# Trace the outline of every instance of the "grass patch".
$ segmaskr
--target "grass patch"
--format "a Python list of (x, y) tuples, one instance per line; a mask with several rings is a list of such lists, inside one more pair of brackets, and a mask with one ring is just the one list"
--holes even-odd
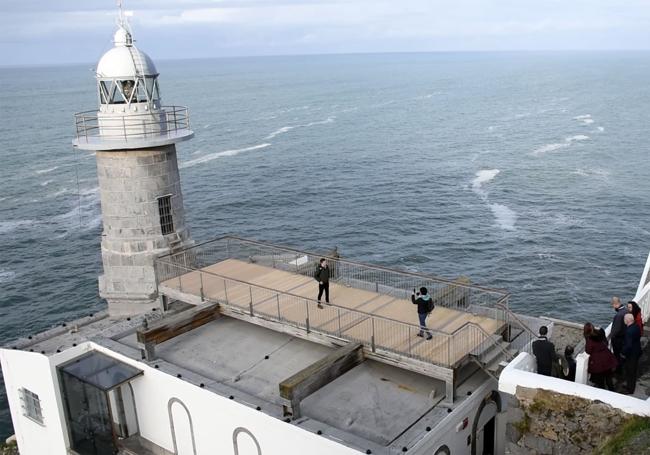
[(598, 455), (619, 455), (632, 438), (643, 432), (650, 431), (650, 418), (634, 417), (626, 422), (617, 433), (610, 438), (606, 443), (594, 453)]
[(522, 435), (527, 434), (530, 429), (530, 417), (528, 413), (524, 412), (524, 416), (522, 420), (519, 421), (512, 424), (519, 432)]

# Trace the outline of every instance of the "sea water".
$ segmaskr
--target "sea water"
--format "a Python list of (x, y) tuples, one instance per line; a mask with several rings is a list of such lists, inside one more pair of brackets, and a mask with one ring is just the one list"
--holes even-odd
[[(520, 312), (604, 324), (611, 319), (610, 296), (633, 297), (650, 247), (650, 178), (648, 128), (650, 121), (650, 53), (451, 53), (253, 58), (157, 62), (164, 103), (189, 106), (194, 140), (177, 145), (187, 218), (194, 240), (203, 241), (229, 233), (309, 250), (324, 251), (336, 246), (345, 258), (452, 278), (465, 274), (481, 285), (509, 290), (511, 307)], [(101, 217), (94, 154), (70, 147), (74, 132), (73, 113), (98, 107), (91, 64), (61, 67), (0, 68), (0, 344), (104, 308), (97, 294), (97, 276), (101, 271)], [(0, 394), (0, 437), (12, 433), (5, 393)]]

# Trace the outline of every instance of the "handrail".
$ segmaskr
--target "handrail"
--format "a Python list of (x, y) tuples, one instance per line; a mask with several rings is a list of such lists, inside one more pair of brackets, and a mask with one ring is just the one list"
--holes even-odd
[[(423, 273), (392, 269), (387, 267), (377, 265), (373, 265), (326, 255), (274, 244), (267, 243), (259, 241), (246, 239), (231, 235), (227, 235), (193, 245), (182, 251), (187, 251), (199, 248), (199, 247), (220, 241), (227, 240), (233, 240), (249, 244), (280, 249), (297, 254), (317, 256), (336, 262), (364, 267), (370, 269), (379, 270), (417, 278), (422, 278), (467, 289), (475, 289), (483, 291), (502, 295), (500, 301), (511, 295), (507, 291), (473, 284), (464, 284), (460, 282), (435, 276), (429, 275)], [(160, 256), (160, 259), (178, 254), (177, 252)]]
[(161, 106), (159, 110), (143, 112), (125, 112), (111, 113), (92, 111), (86, 111), (75, 114), (75, 120), (76, 140), (83, 142), (95, 141), (99, 139), (106, 141), (126, 140), (133, 137), (141, 138), (162, 137), (176, 134), (179, 130), (183, 132), (190, 130), (189, 111), (187, 107), (181, 106)]
[[(467, 323), (463, 325), (460, 329), (464, 328), (466, 326), (471, 326), (480, 331), (484, 336), (487, 339), (491, 338), (491, 335), (482, 327), (476, 324), (471, 322), (467, 322)], [(494, 343), (501, 351), (506, 357), (507, 359), (511, 360), (515, 357), (507, 351), (501, 344), (497, 342), (498, 343)], [(457, 330), (452, 333), (454, 334), (459, 330)]]
[(522, 321), (519, 317), (506, 306), (503, 305), (499, 303), (496, 303), (495, 306), (500, 308), (507, 312), (509, 316), (513, 317), (524, 330), (534, 337), (537, 338), (538, 336), (533, 330), (529, 328), (527, 324)]
[[(162, 261), (158, 262), (173, 267), (177, 267), (189, 272), (195, 271), (219, 278), (225, 280), (231, 281), (251, 287), (265, 290), (269, 292), (296, 298), (318, 305), (318, 300), (311, 298), (297, 295), (286, 291), (282, 291), (264, 286), (233, 278), (217, 274), (212, 272), (199, 269), (195, 269), (178, 264)], [(408, 323), (383, 316), (357, 310), (337, 305), (331, 303), (327, 305), (333, 308), (337, 308), (353, 314), (382, 320), (419, 330), (421, 326)], [(437, 335), (449, 337), (451, 334), (435, 329), (428, 329), (426, 330)], [(466, 322), (461, 328), (470, 323)]]

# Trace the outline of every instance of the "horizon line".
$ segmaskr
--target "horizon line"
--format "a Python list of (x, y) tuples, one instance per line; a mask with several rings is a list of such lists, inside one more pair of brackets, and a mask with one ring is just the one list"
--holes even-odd
[[(443, 50), (421, 51), (379, 51), (335, 52), (268, 54), (253, 54), (187, 57), (170, 57), (156, 58), (156, 61), (183, 61), (241, 59), (262, 58), (311, 57), (369, 55), (390, 55), (413, 54), (508, 54), (563, 53), (610, 53), (621, 52), (626, 53), (641, 52), (650, 52), (650, 48), (621, 48), (617, 49), (531, 49), (491, 50)], [(96, 62), (92, 63), (87, 61), (65, 61), (61, 62), (47, 62), (4, 64), (0, 64), (0, 69), (45, 67), (53, 67), (85, 65), (95, 65)]]

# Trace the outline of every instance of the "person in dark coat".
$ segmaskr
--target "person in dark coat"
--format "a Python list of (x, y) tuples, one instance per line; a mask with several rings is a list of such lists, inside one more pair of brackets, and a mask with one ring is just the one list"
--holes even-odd
[(534, 354), (537, 360), (537, 373), (548, 376), (552, 376), (552, 367), (554, 362), (557, 361), (557, 356), (554, 344), (547, 339), (548, 328), (545, 326), (541, 326), (539, 330), (539, 339), (533, 342), (532, 346)]
[(427, 335), (426, 340), (432, 340), (432, 333), (426, 326), (426, 319), (432, 308), (432, 301), (430, 296), (426, 287), (421, 287), (419, 292), (412, 292), (411, 299), (413, 304), (417, 305), (417, 310), (420, 327), (420, 332), (416, 335), (423, 338), (426, 332)]
[(563, 374), (563, 378), (569, 381), (575, 382), (576, 370), (576, 361), (573, 356), (574, 352), (574, 347), (569, 345), (565, 347), (564, 357), (568, 366), (568, 376)]
[(611, 302), (615, 313), (612, 324), (610, 335), (613, 353), (619, 362), (619, 371), (622, 363), (620, 354), (624, 343), (626, 327), (623, 320), (624, 316), (628, 313), (627, 307), (621, 303), (620, 298), (615, 296), (613, 297)]
[(641, 334), (639, 329), (632, 314), (629, 313), (624, 316), (624, 321), (627, 327), (625, 334), (624, 344), (621, 353), (621, 355), (624, 360), (624, 367), (626, 383), (626, 389), (625, 393), (630, 394), (634, 393), (636, 384), (639, 359), (641, 355), (641, 346), (640, 342)]
[(589, 322), (585, 326), (585, 351), (589, 356), (588, 371), (591, 380), (596, 387), (614, 391), (613, 374), (619, 362), (609, 349), (605, 332), (602, 328), (596, 329)]
[(321, 303), (322, 294), (325, 292), (325, 297), (326, 303), (330, 303), (329, 296), (329, 285), (330, 271), (329, 267), (325, 258), (321, 258), (315, 274), (315, 278), (319, 283), (319, 290), (317, 299), (318, 301), (318, 307), (322, 309), (323, 307)]

